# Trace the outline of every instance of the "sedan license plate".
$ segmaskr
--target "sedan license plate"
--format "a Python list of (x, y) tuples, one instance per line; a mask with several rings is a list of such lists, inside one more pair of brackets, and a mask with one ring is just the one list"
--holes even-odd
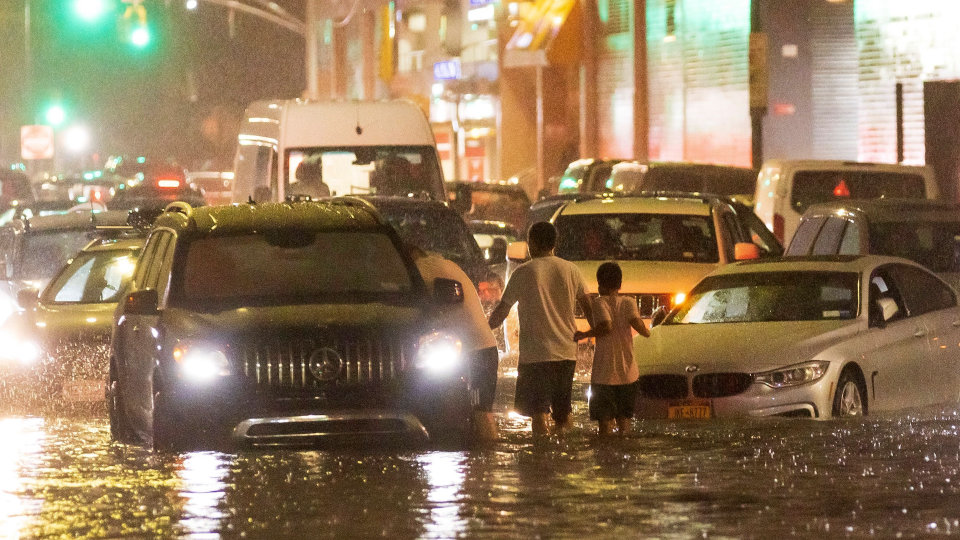
[(702, 401), (692, 401), (675, 404), (668, 407), (668, 419), (707, 419), (712, 417), (712, 408), (708, 400)]
[(68, 402), (88, 402), (101, 401), (105, 399), (104, 382), (99, 380), (72, 380), (63, 382), (62, 393), (62, 398)]

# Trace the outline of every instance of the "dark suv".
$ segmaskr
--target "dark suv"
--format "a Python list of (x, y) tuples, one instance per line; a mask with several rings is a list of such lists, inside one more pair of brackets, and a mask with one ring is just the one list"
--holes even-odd
[(464, 289), (458, 281), (436, 278), (431, 293), (395, 230), (368, 203), (358, 200), (250, 204), (194, 208), (176, 202), (155, 220), (124, 301), (118, 306), (112, 342), (108, 403), (113, 438), (124, 441), (152, 444), (155, 448), (174, 449), (235, 443), (241, 446), (313, 445), (328, 441), (436, 440), (462, 442), (468, 432), (471, 402), (468, 365), (477, 351), (461, 350), (461, 339), (446, 326), (453, 310), (463, 309)]

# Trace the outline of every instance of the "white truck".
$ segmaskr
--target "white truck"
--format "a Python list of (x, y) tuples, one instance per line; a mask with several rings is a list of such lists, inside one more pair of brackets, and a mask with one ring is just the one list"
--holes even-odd
[(233, 202), (279, 200), (303, 194), (312, 197), (368, 194), (428, 197), (446, 201), (443, 176), (432, 131), (424, 112), (413, 102), (400, 100), (386, 101), (319, 101), (292, 99), (256, 101), (248, 106), (239, 133), (234, 168)]

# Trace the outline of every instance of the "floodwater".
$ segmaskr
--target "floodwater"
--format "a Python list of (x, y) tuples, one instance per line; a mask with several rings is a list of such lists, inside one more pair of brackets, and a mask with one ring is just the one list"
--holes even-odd
[(0, 538), (150, 537), (403, 538), (566, 538), (655, 537), (660, 538), (903, 537), (960, 532), (960, 414), (956, 408), (934, 408), (886, 417), (838, 421), (790, 419), (720, 421), (638, 422), (630, 435), (598, 441), (587, 418), (582, 392), (575, 399), (575, 429), (564, 437), (533, 441), (527, 422), (506, 412), (512, 398), (512, 380), (501, 379), (498, 413), (502, 439), (486, 447), (462, 452), (398, 449), (163, 454), (110, 442), (108, 421), (101, 413), (69, 417), (8, 415), (0, 420)]

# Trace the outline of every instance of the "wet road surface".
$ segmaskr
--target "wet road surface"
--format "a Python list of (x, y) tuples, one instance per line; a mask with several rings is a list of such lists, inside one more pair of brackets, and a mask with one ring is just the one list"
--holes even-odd
[(501, 380), (498, 413), (502, 439), (486, 447), (461, 452), (402, 449), (163, 454), (110, 442), (108, 423), (104, 414), (29, 416), (10, 414), (0, 418), (0, 538), (151, 537), (237, 537), (310, 538), (339, 537), (439, 538), (462, 537), (513, 538), (654, 537), (663, 538), (902, 537), (960, 533), (960, 413), (954, 406), (851, 421), (772, 420), (638, 422), (629, 436), (598, 441), (587, 418), (582, 393), (577, 396), (573, 431), (564, 437), (533, 441), (527, 422), (506, 412), (512, 400), (512, 379)]

